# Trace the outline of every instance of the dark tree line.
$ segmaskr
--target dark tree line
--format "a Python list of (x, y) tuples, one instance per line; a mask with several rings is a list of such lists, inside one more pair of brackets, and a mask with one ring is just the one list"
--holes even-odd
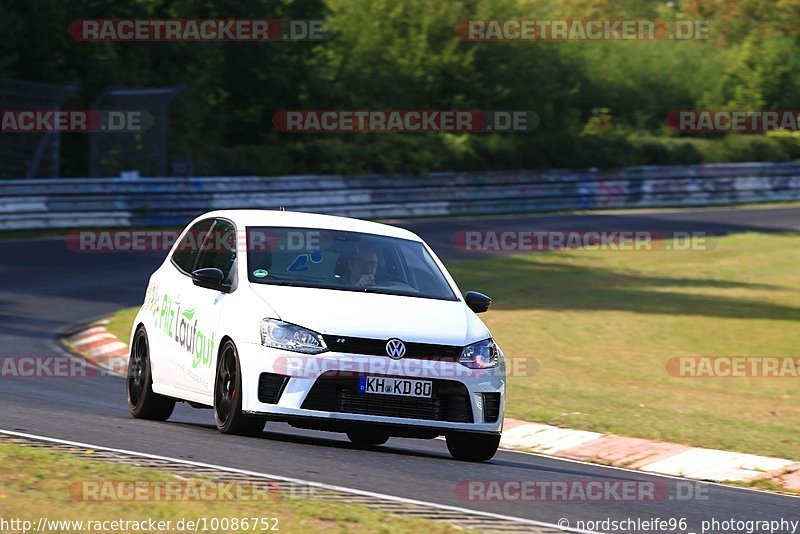
[[(166, 1), (34, 0), (0, 6), (0, 77), (81, 85), (66, 107), (82, 109), (106, 86), (157, 87), (183, 84), (187, 87), (171, 105), (169, 134), (170, 152), (177, 159), (191, 158), (197, 175), (394, 172), (571, 167), (799, 159), (800, 139), (791, 135), (680, 135), (665, 128), (666, 113), (676, 109), (800, 109), (800, 0), (695, 0), (691, 1), (529, 0), (206, 0)], [(521, 109), (535, 111), (542, 121), (533, 133), (499, 134), (407, 133), (302, 134), (277, 132), (270, 121), (280, 109), (389, 109)], [(324, 19), (335, 37), (324, 42), (128, 43), (74, 41), (67, 32), (70, 21), (84, 18), (233, 18)], [(635, 18), (710, 21), (708, 40), (643, 42), (465, 42), (452, 31), (457, 20), (486, 18)], [(63, 136), (62, 175), (87, 174), (87, 138), (74, 134)]]

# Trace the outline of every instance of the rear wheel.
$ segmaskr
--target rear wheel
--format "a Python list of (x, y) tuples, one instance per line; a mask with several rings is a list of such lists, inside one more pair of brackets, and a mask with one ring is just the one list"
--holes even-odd
[(136, 331), (131, 348), (126, 385), (126, 390), (129, 412), (135, 418), (163, 421), (167, 420), (173, 412), (175, 404), (174, 400), (155, 393), (152, 389), (152, 377), (150, 363), (148, 338), (143, 326)]
[(446, 436), (447, 447), (452, 457), (458, 460), (477, 462), (482, 462), (491, 459), (495, 454), (499, 446), (500, 440), (500, 435), (465, 434), (450, 434)]
[(360, 429), (347, 432), (347, 436), (352, 443), (362, 446), (375, 446), (382, 445), (388, 441), (389, 435), (383, 431), (375, 429)]
[(238, 352), (232, 341), (228, 340), (222, 346), (217, 366), (214, 393), (214, 415), (216, 425), (219, 431), (225, 434), (256, 436), (261, 434), (266, 423), (266, 418), (247, 416), (242, 413), (242, 401), (241, 368), (239, 363)]

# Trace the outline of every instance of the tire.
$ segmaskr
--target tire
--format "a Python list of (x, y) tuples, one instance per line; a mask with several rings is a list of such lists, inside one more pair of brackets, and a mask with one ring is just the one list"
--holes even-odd
[(261, 434), (266, 423), (266, 418), (247, 416), (242, 413), (242, 394), (241, 370), (237, 349), (232, 341), (227, 340), (220, 350), (217, 367), (214, 390), (214, 404), (213, 409), (216, 426), (221, 433), (226, 434), (249, 436), (257, 436)]
[(500, 435), (464, 434), (450, 434), (446, 436), (447, 447), (452, 457), (457, 460), (476, 462), (481, 462), (489, 460), (493, 457), (498, 449), (500, 442)]
[(171, 415), (175, 406), (175, 400), (155, 393), (152, 389), (152, 376), (150, 363), (149, 344), (145, 328), (141, 326), (136, 332), (131, 347), (126, 384), (126, 395), (130, 414), (135, 418), (162, 421), (166, 421)]
[(355, 445), (364, 446), (377, 446), (385, 444), (388, 441), (389, 437), (388, 433), (375, 429), (366, 429), (362, 430), (355, 430), (347, 432), (348, 439)]

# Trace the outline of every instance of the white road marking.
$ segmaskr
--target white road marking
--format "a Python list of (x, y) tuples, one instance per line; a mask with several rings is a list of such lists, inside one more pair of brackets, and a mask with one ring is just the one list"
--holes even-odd
[(416, 500), (379, 493), (293, 478), (222, 466), (121, 449), (119, 449), (60, 439), (44, 436), (0, 429), (0, 434), (61, 444), (70, 446), (129, 455), (158, 460), (164, 460), (185, 465), (211, 469), (250, 476), (264, 477), (284, 482), (305, 485), (323, 490), (334, 491), (375, 498), (401, 503), (435, 508), (449, 511), (505, 520), (535, 526), (555, 529), (582, 534), (601, 534), (596, 532), (576, 529), (563, 529), (556, 524), (486, 512), (446, 505)]

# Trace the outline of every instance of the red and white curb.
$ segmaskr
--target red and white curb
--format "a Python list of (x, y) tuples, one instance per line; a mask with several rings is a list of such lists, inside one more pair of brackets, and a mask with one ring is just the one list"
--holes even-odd
[[(503, 449), (530, 452), (557, 457), (698, 480), (718, 482), (747, 482), (764, 479), (783, 489), (800, 491), (800, 462), (789, 460), (728, 451), (701, 448), (637, 438), (570, 429), (506, 418), (501, 443)], [(65, 336), (62, 340), (71, 350), (112, 374), (127, 376), (128, 347), (106, 329), (107, 321), (98, 321)]]
[(800, 490), (800, 463), (789, 460), (728, 451), (693, 447), (644, 439), (562, 428), (510, 419), (506, 419), (501, 444), (502, 448), (538, 453), (557, 457), (692, 479), (717, 482), (746, 482), (763, 479), (773, 482), (778, 487), (789, 490)]
[(108, 320), (101, 320), (93, 323), (83, 328), (74, 331), (62, 337), (63, 344), (73, 351), (110, 374), (121, 376), (126, 376), (129, 356), (128, 347), (106, 328)]

